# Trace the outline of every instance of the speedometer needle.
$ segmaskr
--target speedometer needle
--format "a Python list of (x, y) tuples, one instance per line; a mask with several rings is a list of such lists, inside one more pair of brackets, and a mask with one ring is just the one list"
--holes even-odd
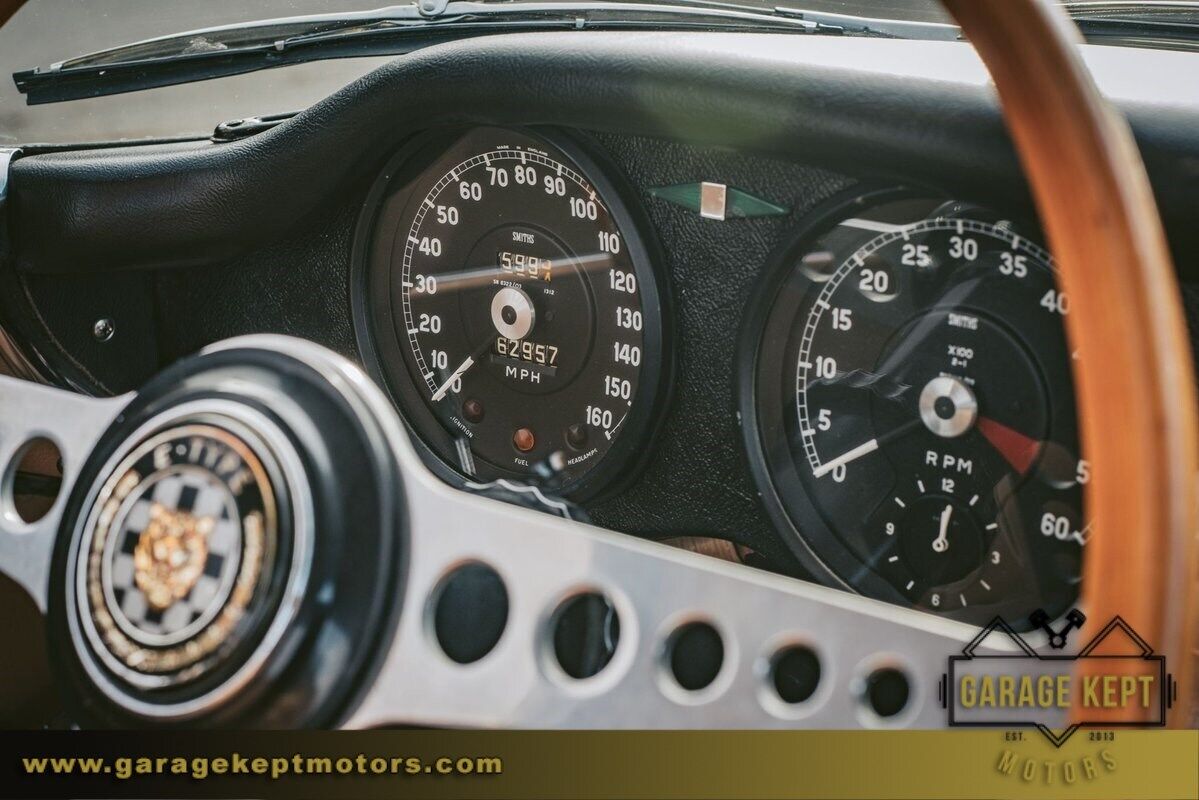
[(448, 393), (454, 383), (474, 365), (479, 358), (490, 349), (496, 340), (496, 335), (492, 334), (485, 339), (455, 370), (445, 382), (436, 390), (431, 398), (434, 403), (440, 400)]
[(473, 355), (467, 357), (457, 368), (445, 382), (436, 390), (431, 399), (435, 402), (441, 400), (449, 391), (453, 383), (457, 380), (468, 370), (472, 367), (475, 362)]

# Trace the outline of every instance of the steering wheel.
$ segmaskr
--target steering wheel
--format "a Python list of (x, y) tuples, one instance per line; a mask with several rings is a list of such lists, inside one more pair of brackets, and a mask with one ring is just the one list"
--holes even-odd
[[(8, 486), (27, 443), (48, 437), (62, 452), (63, 491), (43, 518), (27, 523), (0, 491), (0, 570), (23, 585), (45, 613), (58, 680), (78, 720), (84, 725), (319, 726), (367, 727), (390, 724), (537, 727), (940, 727), (945, 721), (934, 687), (948, 656), (960, 650), (973, 632), (933, 616), (590, 527), (570, 518), (570, 508), (520, 486), (470, 493), (445, 485), (424, 466), (388, 398), (354, 364), (314, 343), (280, 336), (252, 336), (222, 342), (172, 366), (135, 393), (103, 400), (0, 377), (0, 486)], [(1190, 655), (1197, 629), (1195, 386), (1177, 286), (1149, 183), (1126, 124), (1103, 102), (1074, 49), (1078, 36), (1063, 13), (1040, 0), (944, 0), (991, 70), (1072, 304), (1066, 327), (1074, 348), (1079, 417), (1093, 473), (1087, 498), (1094, 525), (1085, 566), (1084, 603), (1094, 620), (1120, 615), (1169, 659), (1180, 685), (1171, 721), (1184, 726), (1194, 713)], [(609, 657), (582, 677), (557, 654), (558, 626), (579, 598), (602, 596)], [(799, 644), (821, 664), (810, 703), (782, 704), (770, 685), (779, 654)], [(702, 639), (711, 675), (690, 674), (687, 653)], [(114, 600), (136, 585), (147, 599), (134, 613)], [(902, 704), (879, 699), (883, 681), (901, 685)], [(465, 582), (474, 588), (465, 604), (455, 594)]]
[[(1075, 350), (1074, 373), (1082, 446), (1095, 470), (1085, 496), (1092, 525), (1084, 566), (1083, 601), (1091, 618), (1105, 623), (1118, 615), (1168, 659), (1177, 676), (1179, 697), (1172, 711), (1172, 722), (1185, 727), (1194, 716), (1196, 639), (1199, 635), (1196, 479), (1199, 473), (1195, 378), (1178, 286), (1151, 187), (1128, 125), (1101, 97), (1074, 48), (1080, 37), (1067, 15), (1038, 0), (987, 2), (944, 0), (990, 69), (1059, 269), (1059, 280), (1072, 301), (1065, 328)], [(1133, 385), (1120, 385), (1135, 368), (1145, 377)], [(1131, 708), (1122, 713), (1128, 722), (1150, 712)]]

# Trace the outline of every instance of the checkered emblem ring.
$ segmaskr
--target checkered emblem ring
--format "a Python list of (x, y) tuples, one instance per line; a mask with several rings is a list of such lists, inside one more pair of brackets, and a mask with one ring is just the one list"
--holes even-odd
[(82, 532), (75, 569), (75, 598), (83, 635), (91, 651), (113, 675), (138, 689), (163, 689), (199, 680), (217, 667), (245, 635), (254, 612), (269, 584), (279, 549), (276, 499), (261, 455), (224, 426), (196, 422), (160, 431), (134, 447), (102, 484)]

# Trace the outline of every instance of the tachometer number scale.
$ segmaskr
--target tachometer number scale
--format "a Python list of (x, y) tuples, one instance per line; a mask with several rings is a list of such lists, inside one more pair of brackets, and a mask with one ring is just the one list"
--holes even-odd
[(1031, 604), (1059, 611), (1074, 597), (1087, 526), (1080, 510), (1088, 466), (1079, 456), (1067, 349), (1061, 325), (1069, 300), (1056, 289), (1051, 256), (1008, 224), (970, 215), (979, 212), (950, 205), (925, 219), (897, 222), (897, 208), (912, 209), (908, 200), (867, 219), (855, 216), (825, 238), (845, 248), (839, 261), (817, 246), (799, 261), (791, 286), (808, 285), (792, 314), (788, 342), (776, 349), (791, 374), (789, 398), (781, 382), (779, 420), (789, 445), (766, 452), (795, 493), (783, 495), (793, 515), (805, 495), (821, 524), (800, 527), (841, 579), (868, 593), (896, 596), (913, 605), (966, 618), (983, 618), (1014, 607), (1027, 614)]

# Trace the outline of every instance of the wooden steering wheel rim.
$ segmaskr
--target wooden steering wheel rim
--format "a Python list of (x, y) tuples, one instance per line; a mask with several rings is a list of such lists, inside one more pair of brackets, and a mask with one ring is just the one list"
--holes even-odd
[[(1194, 664), (1199, 611), (1197, 607), (1196, 478), (1199, 473), (1195, 377), (1178, 284), (1147, 174), (1126, 121), (1101, 97), (1077, 49), (1081, 36), (1065, 12), (1043, 0), (943, 0), (989, 68), (1058, 267), (1059, 286), (1068, 295), (1067, 336), (1077, 353), (1073, 363), (1082, 448), (1092, 467), (1085, 500), (1092, 526), (1084, 556), (1083, 599), (1092, 635), (1118, 614), (1159, 653), (1164, 653), (1179, 690), (1168, 719), (1175, 728), (1193, 725), (1196, 693)], [(1147, 720), (1153, 709), (1126, 709), (1126, 721)]]
[(24, 4), (25, 0), (0, 0), (0, 27)]

